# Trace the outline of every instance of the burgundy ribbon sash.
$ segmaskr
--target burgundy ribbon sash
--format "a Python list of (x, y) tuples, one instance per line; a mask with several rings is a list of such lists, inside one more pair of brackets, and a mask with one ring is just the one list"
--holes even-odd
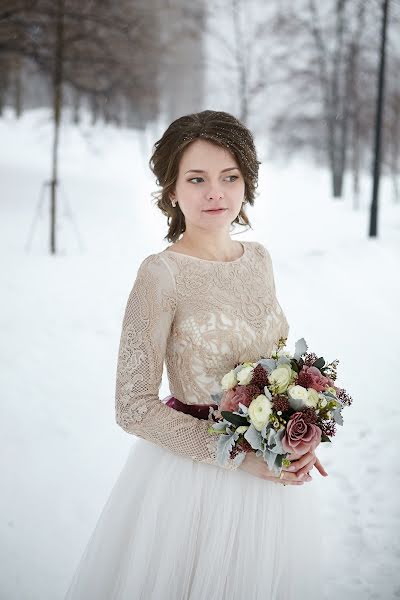
[(187, 404), (182, 402), (173, 396), (170, 396), (168, 400), (164, 403), (168, 406), (176, 410), (193, 416), (200, 419), (208, 420), (210, 405), (215, 409), (219, 408), (217, 404)]

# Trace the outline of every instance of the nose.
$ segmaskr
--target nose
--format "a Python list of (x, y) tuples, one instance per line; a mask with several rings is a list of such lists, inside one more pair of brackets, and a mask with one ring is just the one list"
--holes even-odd
[(223, 198), (223, 192), (215, 186), (211, 186), (209, 190), (208, 191), (207, 196), (209, 200), (218, 200)]

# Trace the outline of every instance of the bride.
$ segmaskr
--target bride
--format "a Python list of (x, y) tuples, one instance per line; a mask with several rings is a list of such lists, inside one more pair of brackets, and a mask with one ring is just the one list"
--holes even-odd
[[(259, 164), (251, 132), (235, 117), (225, 112), (209, 110), (175, 119), (156, 143), (150, 165), (161, 191), (157, 195), (157, 206), (167, 218), (169, 247), (143, 258), (127, 302), (121, 334), (117, 368), (115, 408), (117, 425), (134, 437), (131, 449), (70, 582), (65, 600), (321, 600), (321, 526), (318, 500), (313, 487), (311, 471), (314, 467), (323, 477), (327, 474), (314, 452), (289, 456), (293, 466), (278, 478), (254, 452), (237, 451), (223, 467), (216, 462), (217, 436), (209, 432), (211, 395), (220, 391), (221, 378), (238, 363), (270, 356), (280, 338), (288, 335), (289, 325), (277, 299), (270, 253), (260, 241), (232, 241), (230, 234), (233, 224), (250, 225), (244, 206), (254, 204)], [(165, 361), (171, 394), (162, 400), (158, 395)]]

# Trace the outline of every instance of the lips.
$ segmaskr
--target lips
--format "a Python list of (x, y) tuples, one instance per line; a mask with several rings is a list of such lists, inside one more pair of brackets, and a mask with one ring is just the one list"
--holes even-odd
[(221, 208), (208, 209), (204, 212), (212, 212), (220, 210), (226, 210), (226, 208), (224, 207), (219, 207)]

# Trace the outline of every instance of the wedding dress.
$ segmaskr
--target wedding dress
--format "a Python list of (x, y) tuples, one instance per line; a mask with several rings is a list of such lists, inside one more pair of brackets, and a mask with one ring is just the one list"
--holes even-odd
[[(279, 338), (288, 336), (289, 325), (276, 296), (271, 258), (267, 248), (259, 242), (243, 241), (243, 256), (231, 262), (211, 261), (182, 254), (168, 248), (145, 258), (141, 264), (127, 303), (122, 329), (117, 368), (115, 409), (117, 423), (134, 438), (128, 457), (74, 572), (65, 600), (320, 600), (321, 529), (318, 499), (312, 481), (301, 486), (286, 486), (254, 476), (238, 468), (245, 455), (239, 453), (224, 466), (218, 465), (216, 457), (217, 435), (208, 432), (211, 417), (196, 418), (196, 407), (212, 403), (211, 394), (219, 392), (221, 378), (239, 362), (256, 360), (269, 356)], [(171, 395), (161, 400), (158, 394), (165, 360)], [(189, 407), (185, 413), (166, 404), (173, 396)]]

